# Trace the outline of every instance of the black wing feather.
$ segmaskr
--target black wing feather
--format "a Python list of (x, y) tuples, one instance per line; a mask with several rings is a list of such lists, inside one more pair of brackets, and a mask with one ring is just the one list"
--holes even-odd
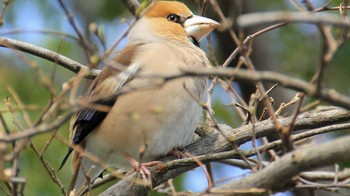
[[(72, 141), (73, 144), (77, 145), (86, 138), (87, 135), (94, 130), (95, 127), (99, 125), (106, 116), (108, 112), (101, 111), (91, 108), (86, 108), (81, 110), (78, 114), (76, 121), (74, 123), (73, 128), (77, 127), (77, 129), (73, 138)], [(113, 98), (112, 98), (108, 100), (105, 99), (97, 101), (94, 103), (100, 105), (112, 107), (117, 99)], [(59, 170), (63, 167), (67, 160), (70, 154), (72, 153), (73, 149), (72, 147), (69, 147), (68, 151), (64, 158), (63, 159), (59, 168)]]

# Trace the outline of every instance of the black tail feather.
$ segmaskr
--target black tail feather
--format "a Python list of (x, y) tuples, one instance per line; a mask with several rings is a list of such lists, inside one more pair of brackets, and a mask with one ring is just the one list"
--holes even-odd
[(60, 171), (65, 164), (66, 162), (73, 150), (73, 148), (69, 147), (69, 148), (67, 153), (63, 159), (59, 168), (58, 171)]

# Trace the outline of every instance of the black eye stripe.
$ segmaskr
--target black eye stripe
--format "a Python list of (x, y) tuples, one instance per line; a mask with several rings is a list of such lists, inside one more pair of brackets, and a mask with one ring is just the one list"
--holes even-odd
[(189, 19), (193, 17), (193, 15), (189, 16), (186, 18), (185, 19), (185, 20)]
[(170, 14), (166, 17), (168, 20), (169, 21), (181, 24), (182, 25), (187, 19), (192, 17), (193, 16), (185, 17), (172, 13)]
[(193, 17), (193, 15), (186, 17), (181, 16), (173, 13), (170, 13), (170, 14), (166, 16), (166, 18), (168, 21), (177, 23), (181, 25), (183, 25), (184, 22), (188, 19)]
[(170, 14), (166, 17), (168, 21), (179, 23), (181, 18), (179, 15), (175, 14)]

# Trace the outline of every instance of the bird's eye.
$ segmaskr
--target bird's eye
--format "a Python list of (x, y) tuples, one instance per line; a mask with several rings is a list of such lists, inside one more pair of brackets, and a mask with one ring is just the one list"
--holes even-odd
[(167, 20), (173, 22), (179, 22), (180, 20), (180, 16), (176, 14), (170, 14), (167, 16)]

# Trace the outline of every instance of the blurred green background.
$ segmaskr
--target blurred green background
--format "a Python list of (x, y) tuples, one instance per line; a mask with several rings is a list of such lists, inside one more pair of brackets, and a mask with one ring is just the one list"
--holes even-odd
[[(45, 34), (34, 32), (24, 32), (28, 30), (52, 30), (76, 35), (57, 1), (41, 1), (15, 0), (10, 3), (4, 19), (4, 25), (0, 27), (0, 36), (12, 38), (31, 43), (57, 52), (83, 64), (87, 62), (83, 52), (79, 46), (74, 40), (61, 36)], [(254, 49), (254, 63), (261, 69), (274, 70), (306, 80), (310, 80), (315, 71), (320, 60), (320, 35), (315, 25), (297, 24), (293, 24), (272, 31), (256, 39), (255, 44), (264, 43)], [(38, 110), (29, 111), (31, 120), (35, 121), (50, 99), (50, 95), (35, 71), (30, 65), (22, 60), (22, 55), (37, 63), (46, 76), (52, 80), (57, 91), (62, 90), (62, 84), (75, 74), (53, 63), (25, 54), (18, 55), (10, 49), (0, 48), (0, 110), (4, 117), (7, 125), (11, 131), (18, 131), (13, 122), (13, 117), (7, 110), (4, 99), (8, 96), (15, 107), (13, 97), (8, 89), (13, 87), (25, 105), (35, 106)], [(114, 42), (127, 27), (132, 18), (129, 12), (120, 1), (114, 0), (76, 0), (74, 1), (65, 1), (76, 20), (79, 28), (88, 33), (88, 25), (92, 22), (96, 23), (103, 30), (106, 40), (107, 46)], [(26, 181), (24, 195), (61, 195), (59, 188), (51, 180), (31, 148), (27, 146), (19, 155), (19, 177), (23, 177)], [(326, 70), (324, 85), (337, 90), (345, 94), (350, 94), (349, 88), (350, 78), (350, 44), (345, 42), (329, 66)], [(214, 108), (216, 116), (221, 122), (237, 128), (241, 123), (233, 107), (229, 107), (230, 100), (221, 88), (217, 87), (214, 92)], [(267, 0), (263, 1), (249, 0), (243, 4), (242, 10), (246, 12), (259, 11), (267, 11), (296, 10), (288, 1), (277, 1)], [(65, 145), (54, 139), (42, 156), (56, 171), (67, 150)], [(205, 188), (205, 179), (199, 182), (198, 175), (204, 175), (197, 170), (189, 174), (185, 174), (175, 180), (176, 190), (182, 190), (187, 189), (196, 191)], [(222, 51), (226, 47), (236, 47), (232, 44), (220, 42), (220, 38), (228, 35), (224, 32), (216, 32), (212, 38), (219, 64), (224, 61), (232, 50)], [(32, 141), (40, 151), (46, 146), (46, 142), (51, 139), (53, 132), (33, 137)], [(71, 175), (69, 164), (56, 174), (66, 188), (68, 186)], [(58, 134), (68, 138), (68, 122), (58, 130)], [(15, 113), (15, 116), (24, 128), (28, 127), (19, 113)], [(90, 37), (101, 51), (103, 49), (94, 36)], [(197, 10), (197, 6), (191, 1), (183, 1), (191, 5), (192, 10)], [(210, 17), (218, 19), (209, 6), (208, 10)], [(327, 1), (312, 1), (318, 6), (322, 5)], [(289, 99), (293, 97), (295, 92), (285, 94)], [(222, 167), (218, 166), (217, 171), (223, 173)], [(0, 183), (1, 189), (6, 189), (4, 183)], [(337, 5), (342, 1), (333, 1), (333, 5)], [(0, 125), (0, 131), (4, 133), (4, 127)], [(122, 48), (125, 40), (116, 49)], [(94, 193), (96, 193), (104, 189), (107, 185)], [(337, 10), (329, 13), (337, 14)], [(9, 163), (4, 167), (12, 167)], [(217, 174), (217, 178), (223, 177)], [(202, 44), (204, 50), (206, 45)]]

